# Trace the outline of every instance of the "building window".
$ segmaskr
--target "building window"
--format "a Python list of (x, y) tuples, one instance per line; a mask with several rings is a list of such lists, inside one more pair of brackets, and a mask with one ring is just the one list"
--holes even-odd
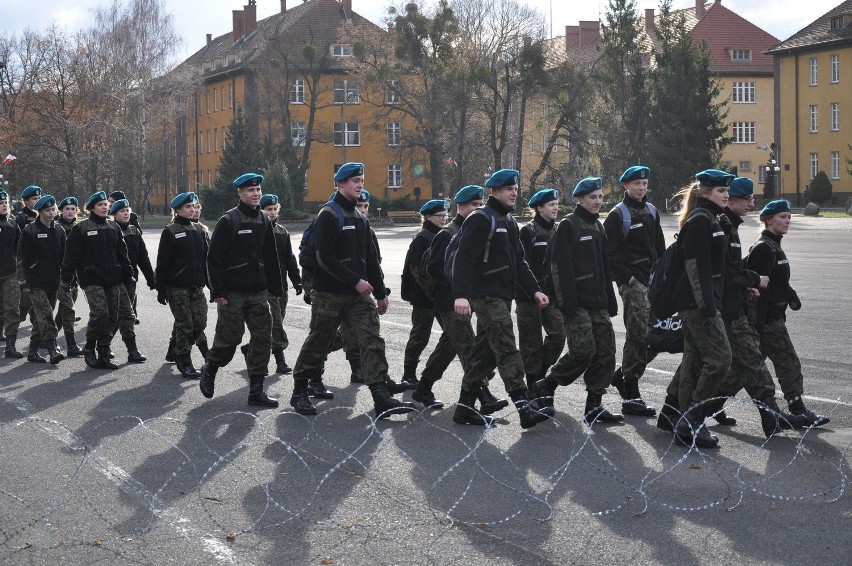
[(751, 171), (751, 161), (740, 161), (739, 164), (738, 171), (744, 171), (746, 172)]
[(818, 105), (809, 105), (809, 130), (812, 134), (818, 132)]
[(387, 145), (392, 147), (401, 146), (401, 126), (400, 122), (387, 122)]
[(735, 49), (731, 51), (731, 56), (732, 60), (737, 61), (751, 61), (751, 50), (745, 49)]
[(205, 133), (205, 149), (207, 153), (210, 153), (210, 146), (211, 148), (210, 139), (210, 131), (208, 128)]
[(215, 87), (213, 90), (213, 111), (215, 112), (217, 111), (218, 103), (218, 91)]
[(356, 80), (342, 80), (338, 79), (333, 81), (333, 100), (335, 104), (353, 104), (360, 103), (360, 83)]
[(194, 148), (193, 154), (196, 155), (199, 153), (198, 134), (197, 132), (194, 132), (193, 139), (193, 150)]
[(761, 166), (762, 167), (758, 167), (758, 183), (763, 184), (765, 183), (766, 179), (766, 174), (765, 167)]
[(755, 82), (733, 82), (733, 90), (732, 101), (735, 103), (755, 103)]
[(755, 122), (734, 122), (733, 127), (733, 131), (734, 143), (748, 143), (752, 144), (755, 143)]
[(834, 150), (831, 154), (831, 179), (840, 179), (840, 153)]
[(351, 45), (343, 44), (332, 44), (331, 47), (331, 54), (334, 56), (342, 57), (344, 56), (349, 57), (353, 56), (353, 49)]
[(818, 58), (811, 58), (809, 63), (810, 73), (809, 77), (811, 86), (816, 86), (818, 83)]
[(225, 110), (225, 90), (223, 85), (220, 89), (221, 96), (220, 97), (221, 110)]
[(305, 122), (291, 122), (291, 132), (292, 142), (293, 146), (300, 147), (305, 146), (306, 140), (306, 126)]
[(234, 82), (232, 81), (229, 86), (229, 108), (233, 108), (234, 106), (235, 90)]
[(333, 128), (333, 144), (336, 146), (342, 146), (345, 140), (345, 146), (360, 146), (360, 131), (358, 122), (345, 122), (345, 124), (341, 124), (340, 122), (335, 122)]
[(839, 55), (831, 55), (831, 83), (839, 83)]
[(205, 90), (205, 114), (209, 114), (210, 112), (210, 94), (209, 90)]
[(819, 160), (818, 153), (810, 153), (809, 160), (810, 158), (810, 179), (812, 179), (816, 176), (819, 171)]
[(401, 165), (397, 164), (388, 164), (388, 187), (390, 188), (397, 189), (402, 187), (402, 170)]
[(388, 84), (386, 99), (386, 103), (394, 105), (401, 103), (401, 95), (399, 90), (400, 86), (400, 82), (397, 80), (391, 80)]
[(830, 29), (833, 31), (841, 30), (844, 27), (843, 22), (843, 16), (834, 16), (836, 17), (831, 17), (830, 22)]
[(290, 96), (290, 102), (298, 104), (305, 104), (305, 97), (304, 80), (294, 80), (291, 87)]
[(831, 103), (830, 126), (831, 131), (839, 131), (839, 103)]
[(218, 129), (214, 129), (213, 142), (214, 140), (214, 151), (217, 152), (219, 151), (218, 140)]

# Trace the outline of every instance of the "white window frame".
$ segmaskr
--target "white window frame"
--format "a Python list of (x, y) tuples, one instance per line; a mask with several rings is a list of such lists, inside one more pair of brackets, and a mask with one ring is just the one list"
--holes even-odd
[(831, 83), (835, 84), (839, 82), (839, 70), (840, 72), (839, 63), (839, 55), (835, 54), (831, 56)]
[(392, 80), (388, 82), (386, 98), (386, 104), (392, 105), (396, 105), (400, 104), (402, 100), (399, 92), (397, 88), (400, 83), (400, 80)]
[(741, 160), (739, 163), (738, 171), (745, 171), (750, 172), (752, 169), (751, 161), (749, 160)]
[(836, 151), (832, 151), (830, 155), (830, 159), (831, 179), (837, 180), (840, 179), (840, 152)]
[(290, 94), (290, 103), (295, 104), (305, 104), (305, 87), (303, 79), (294, 79), (291, 85)]
[(387, 126), (386, 130), (387, 134), (387, 145), (390, 147), (397, 147), (401, 145), (401, 123), (398, 121), (391, 121), (387, 122)]
[(733, 133), (734, 143), (747, 144), (755, 144), (755, 122), (733, 122)]
[(830, 105), (831, 110), (830, 113), (830, 131), (839, 131), (839, 103), (835, 102)]
[(755, 103), (755, 82), (751, 81), (749, 82), (733, 82), (732, 95), (732, 103)]
[(818, 58), (811, 58), (809, 61), (809, 86), (818, 86)]
[(357, 122), (352, 122), (346, 121), (342, 126), (341, 122), (335, 122), (333, 125), (333, 145), (337, 147), (341, 146), (341, 141), (345, 141), (346, 147), (360, 146), (360, 124)]
[(218, 90), (214, 86), (213, 91), (213, 112), (216, 112), (218, 108)]
[(765, 166), (760, 166), (756, 169), (758, 169), (758, 183), (763, 184), (765, 184), (766, 180), (766, 173)]
[(810, 173), (810, 177), (811, 181), (816, 175), (819, 171), (819, 157), (818, 153), (809, 153)]
[(291, 137), (293, 146), (298, 147), (304, 147), (306, 143), (306, 122), (293, 121), (291, 124)]
[(388, 164), (388, 188), (397, 189), (402, 188), (402, 168), (400, 164)]
[(731, 53), (731, 57), (732, 61), (751, 61), (751, 49), (732, 49)]
[(818, 133), (818, 105), (809, 105), (809, 133)]
[(218, 128), (214, 128), (213, 140), (214, 142), (214, 152), (218, 152), (219, 151), (218, 138)]
[(360, 81), (356, 80), (338, 79), (333, 79), (333, 100), (334, 104), (358, 104), (361, 102), (360, 93)]
[(350, 57), (354, 56), (353, 47), (349, 44), (332, 44), (330, 47), (330, 52), (332, 56), (339, 57)]

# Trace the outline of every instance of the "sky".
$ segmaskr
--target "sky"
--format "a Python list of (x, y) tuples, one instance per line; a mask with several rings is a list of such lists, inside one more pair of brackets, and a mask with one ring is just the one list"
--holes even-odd
[[(840, 4), (842, 0), (774, 0), (770, 3), (753, 0), (722, 0), (722, 4), (783, 41), (828, 11)], [(242, 7), (248, 0), (165, 0), (166, 9), (173, 15), (176, 28), (184, 41), (181, 60), (203, 47), (207, 32), (217, 36), (229, 31), (232, 25), (231, 11)], [(37, 10), (27, 2), (11, 2), (4, 6), (2, 24), (4, 30), (43, 29), (54, 23), (71, 32), (87, 27), (93, 20), (92, 12), (97, 6), (108, 6), (111, 0), (36, 0)], [(576, 25), (579, 20), (602, 20), (609, 0), (517, 0), (541, 11), (549, 21), (552, 13), (553, 36), (564, 35), (565, 25)], [(401, 5), (404, 1), (372, 0), (352, 0), (353, 10), (377, 24), (384, 25), (389, 4)], [(280, 0), (257, 0), (258, 20), (280, 11)], [(659, 9), (657, 0), (636, 0), (640, 15), (647, 8)], [(673, 0), (674, 9), (692, 7), (695, 0)], [(290, 8), (302, 0), (287, 0)], [(431, 0), (431, 4), (437, 4), (437, 0)]]

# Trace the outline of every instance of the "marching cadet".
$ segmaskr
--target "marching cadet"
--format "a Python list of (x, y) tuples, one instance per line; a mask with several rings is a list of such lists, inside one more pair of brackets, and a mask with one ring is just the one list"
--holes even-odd
[[(443, 407), (443, 402), (436, 399), (432, 390), (433, 386), (443, 375), (457, 354), (464, 369), (469, 365), (475, 338), (470, 314), (460, 315), (455, 312), (451, 282), (445, 277), (444, 256), (451, 239), (460, 229), (465, 218), (483, 204), (484, 188), (477, 185), (467, 185), (456, 192), (454, 198), (457, 209), (457, 216), (436, 234), (430, 246), (427, 267), (428, 275), (435, 281), (434, 302), (436, 314), (442, 333), (435, 348), (425, 364), (420, 380), (411, 398), (429, 408), (438, 409)], [(484, 424), (481, 415), (490, 415), (508, 406), (508, 401), (496, 397), (490, 392), (487, 377), (482, 380), (478, 395), (480, 406), (478, 412), (458, 404), (453, 420), (460, 424)]]
[[(76, 321), (76, 314), (74, 306), (78, 297), (78, 285), (75, 273), (69, 292), (60, 288), (57, 293), (57, 312), (54, 320), (57, 328), (64, 331), (66, 342), (66, 352), (69, 357), (80, 357), (83, 353), (82, 349), (77, 345), (74, 330), (74, 325)], [(58, 205), (59, 214), (56, 219), (58, 225), (63, 229), (66, 239), (78, 221), (78, 212), (79, 202), (77, 198), (70, 196), (61, 200)]]
[(822, 426), (831, 421), (828, 417), (816, 414), (806, 408), (802, 399), (804, 392), (801, 364), (786, 327), (786, 308), (798, 311), (801, 307), (801, 302), (797, 294), (790, 285), (790, 264), (781, 246), (781, 240), (788, 231), (791, 220), (790, 203), (782, 199), (768, 202), (759, 214), (765, 228), (749, 253), (749, 268), (769, 278), (768, 288), (759, 297), (757, 303), (757, 330), (760, 335), (760, 349), (764, 358), (768, 357), (772, 362), (784, 397), (792, 414), (803, 419), (797, 426)]
[(484, 185), (492, 191), (485, 205), (468, 215), (459, 234), (458, 246), (451, 265), (454, 311), (460, 315), (470, 315), (475, 312), (479, 321), (471, 362), (465, 367), (458, 407), (453, 421), (490, 426), (494, 419), (476, 412), (474, 408), (483, 380), (496, 367), (518, 412), (522, 429), (530, 428), (552, 416), (552, 408), (543, 406), (539, 400), (532, 400), (524, 379), (524, 366), (516, 345), (510, 307), (518, 284), (542, 309), (548, 305), (548, 298), (540, 289), (525, 259), (519, 236), (519, 230), (512, 214), (518, 195), (518, 171), (504, 168), (492, 174)]
[[(544, 377), (549, 367), (559, 359), (566, 340), (566, 333), (562, 316), (553, 303), (543, 309), (518, 286), (516, 297), (516, 307), (519, 347), (524, 365), (528, 388), (532, 389), (535, 383)], [(534, 212), (534, 218), (520, 229), (520, 240), (523, 246), (526, 260), (535, 276), (540, 288), (544, 288), (546, 270), (545, 255), (548, 241), (555, 230), (556, 219), (559, 211), (559, 193), (555, 189), (547, 188), (537, 192), (530, 198), (528, 205)], [(542, 329), (546, 338), (542, 341)]]
[[(282, 285), (286, 281), (285, 276), (289, 278), (297, 296), (302, 294), (303, 288), (298, 263), (292, 251), (292, 246), (289, 232), (279, 221), (280, 206), (278, 196), (271, 194), (261, 196), (260, 207), (267, 215), (272, 224), (281, 272)], [(269, 295), (268, 300), (272, 318), (272, 335), (271, 352), (276, 362), (276, 373), (285, 374), (292, 374), (292, 369), (287, 365), (284, 355), (284, 351), (290, 344), (283, 324), (286, 314), (288, 296), (285, 288), (281, 298)]]
[(545, 287), (564, 318), (567, 335), (568, 350), (550, 370), (549, 374), (535, 385), (534, 396), (552, 400), (557, 385), (569, 385), (582, 375), (586, 385), (587, 397), (583, 419), (590, 427), (594, 422), (615, 423), (623, 421), (623, 415), (609, 412), (600, 402), (611, 380), (615, 364), (615, 336), (610, 318), (617, 315), (617, 303), (609, 270), (606, 239), (603, 227), (598, 219), (603, 197), (602, 180), (594, 176), (579, 181), (572, 194), (578, 202), (575, 210), (560, 223), (548, 246), (547, 255), (548, 270)]
[(213, 344), (201, 369), (200, 391), (207, 398), (213, 398), (215, 379), (218, 369), (230, 363), (247, 327), (251, 334), (246, 359), (249, 381), (248, 405), (277, 408), (279, 402), (265, 393), (263, 387), (271, 350), (271, 317), (267, 296), (281, 297), (283, 293), (282, 280), (275, 243), (275, 236), (270, 222), (259, 206), (262, 193), (263, 176), (253, 173), (246, 173), (233, 180), (239, 199), (238, 205), (225, 213), (218, 221), (212, 233), (207, 259), (207, 266), (212, 301), (216, 303), (218, 316)]
[[(114, 330), (120, 318), (133, 317), (133, 312), (121, 307), (120, 299), (124, 285), (135, 283), (122, 231), (114, 221), (107, 219), (110, 208), (105, 191), (97, 191), (87, 199), (85, 207), (90, 216), (75, 225), (67, 237), (65, 254), (61, 272), (60, 288), (70, 292), (75, 273), (89, 305), (89, 318), (86, 330), (86, 342), (83, 349), (84, 360), (90, 368), (118, 369), (110, 358), (110, 347)], [(135, 343), (128, 343), (128, 350), (135, 349)]]
[(10, 217), (8, 194), (0, 187), (0, 301), (3, 317), (3, 330), (5, 334), (5, 358), (16, 359), (21, 359), (24, 355), (15, 348), (19, 324), (20, 290), (17, 273), (16, 262), (18, 242), (20, 235), (20, 230), (14, 219)]
[[(119, 190), (111, 192), (108, 196), (108, 201), (111, 207), (117, 200), (129, 200), (123, 191), (117, 191)], [(133, 226), (137, 228), (140, 234), (143, 232), (139, 224), (138, 215), (134, 212), (131, 211), (128, 223)]]
[(417, 281), (421, 258), (429, 247), (435, 235), (446, 223), (448, 214), (446, 201), (442, 199), (428, 200), (420, 209), (419, 213), (423, 219), (422, 228), (411, 241), (404, 260), (400, 292), (401, 298), (412, 305), (411, 321), (412, 326), (405, 349), (402, 381), (407, 383), (409, 388), (416, 389), (418, 384), (417, 371), (420, 356), (427, 346), (431, 335), (431, 331), (436, 315), (433, 301), (420, 286)]
[(388, 368), (384, 342), (379, 333), (379, 316), (387, 312), (388, 300), (377, 249), (373, 243), (368, 220), (356, 210), (356, 203), (364, 184), (364, 164), (350, 162), (341, 166), (333, 177), (338, 190), (333, 200), (323, 206), (316, 219), (316, 268), (313, 273), (312, 307), (310, 329), (294, 368), (294, 388), (290, 403), (298, 414), (313, 415), (318, 413), (309, 398), (308, 381), (320, 379), (328, 348), (339, 326), (344, 322), (346, 331), (357, 339), (364, 370), (364, 379), (371, 391), (376, 417), (381, 419), (393, 414), (403, 414), (414, 410), (413, 404), (398, 401), (391, 396), (387, 388)]
[[(41, 187), (34, 185), (29, 185), (22, 191), (20, 201), (22, 207), (16, 215), (15, 220), (21, 233), (26, 225), (35, 221), (39, 214), (34, 210), (34, 206), (41, 196), (43, 192)], [(19, 321), (24, 321), (30, 312), (31, 308), (30, 298), (28, 294), (22, 293), (20, 297), (19, 312)]]
[(603, 223), (606, 234), (609, 268), (623, 302), (623, 316), (626, 333), (621, 367), (615, 371), (612, 381), (623, 400), (622, 411), (625, 415), (654, 416), (657, 410), (647, 406), (639, 391), (638, 383), (644, 372), (647, 364), (655, 356), (646, 348), (646, 337), (651, 326), (648, 287), (651, 268), (657, 259), (666, 249), (658, 211), (647, 199), (650, 171), (648, 167), (635, 165), (625, 170), (620, 178), (624, 193), (623, 200), (610, 211)]
[(193, 365), (191, 358), (192, 347), (197, 343), (207, 324), (207, 300), (202, 289), (208, 284), (206, 266), (208, 239), (197, 223), (193, 221), (198, 196), (191, 191), (175, 195), (170, 204), (175, 215), (172, 222), (163, 229), (159, 243), (155, 276), (158, 303), (168, 305), (174, 317), (172, 350), (177, 368), (185, 378), (196, 379), (202, 375)]
[(151, 290), (156, 290), (155, 276), (140, 229), (130, 223), (133, 212), (127, 199), (115, 200), (110, 209), (110, 214), (122, 232), (127, 249), (132, 272), (133, 282), (126, 284), (120, 300), (120, 313), (129, 313), (131, 316), (119, 316), (117, 328), (128, 349), (128, 362), (133, 363), (143, 363), (147, 359), (138, 349), (136, 343), (135, 326), (137, 319), (136, 308), (136, 283), (139, 279), (139, 271), (144, 274), (147, 284)]
[(54, 321), (54, 312), (62, 262), (65, 249), (65, 232), (53, 221), (57, 213), (56, 200), (52, 195), (42, 195), (33, 207), (38, 215), (36, 221), (27, 224), (21, 234), (18, 249), (19, 281), (21, 293), (29, 295), (32, 307), (32, 330), (27, 361), (37, 363), (44, 363), (48, 361), (37, 352), (40, 347), (47, 349), (51, 364), (57, 364), (65, 358), (57, 346), (57, 328)]

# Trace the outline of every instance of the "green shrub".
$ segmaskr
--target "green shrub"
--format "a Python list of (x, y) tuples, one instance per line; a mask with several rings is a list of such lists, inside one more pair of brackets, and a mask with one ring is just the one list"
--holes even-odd
[(810, 196), (812, 201), (820, 205), (827, 201), (831, 201), (833, 187), (827, 175), (824, 171), (819, 171), (810, 183)]

